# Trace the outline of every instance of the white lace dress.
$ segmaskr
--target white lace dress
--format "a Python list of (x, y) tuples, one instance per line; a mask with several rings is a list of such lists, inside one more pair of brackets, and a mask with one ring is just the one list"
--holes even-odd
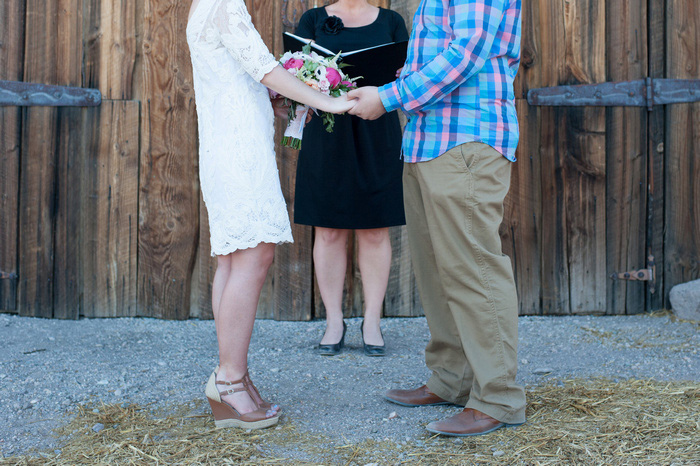
[(259, 81), (277, 65), (277, 60), (270, 53), (253, 25), (243, 0), (200, 0), (187, 25), (187, 37), (192, 59), (200, 144), (199, 165), (201, 187), (209, 218), (212, 255), (225, 255), (240, 249), (253, 247), (262, 242), (271, 243), (292, 242), (292, 236), (288, 213), (281, 190), (274, 149), (274, 116), (267, 89)]

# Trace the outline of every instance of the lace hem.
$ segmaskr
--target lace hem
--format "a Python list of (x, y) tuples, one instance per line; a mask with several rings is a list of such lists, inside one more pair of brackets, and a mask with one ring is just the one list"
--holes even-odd
[(224, 247), (215, 251), (213, 244), (212, 247), (211, 256), (213, 257), (221, 255), (227, 255), (239, 250), (252, 248), (261, 243), (283, 244), (288, 243), (292, 243), (294, 242), (290, 231), (290, 233), (281, 237), (272, 235), (263, 236), (251, 241), (236, 243), (237, 244), (230, 243)]

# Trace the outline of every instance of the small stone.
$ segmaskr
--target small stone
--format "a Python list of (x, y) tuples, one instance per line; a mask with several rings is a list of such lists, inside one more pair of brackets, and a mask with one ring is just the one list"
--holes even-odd
[(59, 455), (63, 452), (59, 449), (55, 449), (54, 452), (57, 455)]
[(99, 414), (99, 409), (96, 408), (92, 410), (93, 413), (98, 414)]
[(97, 385), (105, 385), (109, 384), (109, 381), (105, 379), (99, 381), (98, 380)]
[(33, 399), (29, 402), (33, 405), (38, 403), (40, 401), (37, 399)]
[(399, 417), (397, 413), (394, 411), (395, 412), (391, 412), (388, 417), (389, 420), (394, 419)]
[(157, 361), (157, 364), (160, 366), (166, 366), (166, 363), (163, 361)]
[(673, 286), (670, 291), (669, 296), (673, 312), (678, 318), (686, 320), (700, 321), (700, 279)]
[(457, 438), (452, 441), (452, 442), (457, 445), (460, 445), (464, 443), (463, 439), (459, 438)]
[(521, 364), (526, 365), (530, 362), (526, 359), (522, 359), (521, 362)]
[(93, 431), (97, 433), (103, 430), (105, 426), (104, 425), (100, 423), (96, 423), (92, 428)]
[(548, 368), (538, 368), (534, 370), (533, 369), (533, 374), (539, 375), (543, 375), (548, 374), (554, 372), (554, 369)]
[(499, 457), (504, 455), (505, 453), (504, 451), (500, 450), (496, 451), (493, 454), (494, 457)]
[(114, 395), (118, 397), (122, 395), (122, 391), (119, 389), (118, 389), (114, 391)]

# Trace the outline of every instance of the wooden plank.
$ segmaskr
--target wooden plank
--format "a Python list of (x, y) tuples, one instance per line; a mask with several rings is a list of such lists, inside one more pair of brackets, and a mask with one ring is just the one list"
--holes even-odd
[(53, 318), (76, 319), (80, 316), (80, 272), (83, 249), (81, 245), (82, 232), (80, 223), (81, 209), (81, 140), (80, 133), (85, 109), (65, 107), (58, 109), (56, 132), (56, 168), (54, 236), (53, 305)]
[(347, 293), (351, 298), (351, 304), (343, 310), (346, 317), (360, 317), (364, 316), (364, 294), (358, 256), (359, 247), (357, 239), (357, 235), (353, 232), (348, 241), (351, 249), (348, 256), (348, 270), (351, 275), (350, 279), (346, 279), (346, 286), (349, 288)]
[(82, 256), (82, 314), (87, 317), (116, 317), (135, 316), (137, 309), (137, 246), (139, 143), (139, 103), (134, 101), (116, 101), (106, 100), (99, 109), (92, 109), (83, 111), (82, 184), (81, 208)]
[(529, 107), (525, 99), (517, 99), (516, 103), (519, 119), (521, 134), (517, 156), (518, 160), (512, 167), (510, 192), (505, 202), (504, 219), (500, 229), (503, 246), (503, 253), (511, 258), (519, 300), (519, 314), (524, 315), (536, 315), (542, 313), (541, 278), (541, 261), (542, 247), (540, 229), (542, 218), (542, 202), (540, 184), (540, 158), (538, 154), (540, 143), (539, 110), (535, 107)]
[(186, 25), (190, 2), (148, 0), (145, 4), (143, 83), (143, 122), (141, 138), (139, 217), (138, 288), (138, 315), (175, 319), (189, 318), (190, 295), (199, 228), (199, 199), (197, 178), (196, 119), (190, 60), (184, 32)]
[[(700, 151), (700, 104), (675, 104), (667, 109), (668, 126), (666, 142), (665, 257), (665, 266), (664, 289), (666, 297), (673, 285), (700, 278), (700, 241), (697, 233), (700, 229), (700, 164), (698, 157)], [(700, 5), (694, 0), (667, 0), (667, 77), (679, 79), (700, 79), (700, 68), (698, 58), (700, 54)]]
[(392, 262), (384, 305), (384, 317), (414, 317), (423, 315), (423, 311), (418, 293), (412, 266), (408, 241), (408, 237), (405, 226), (390, 227), (390, 235), (392, 246)]
[[(18, 274), (19, 181), (20, 165), (21, 109), (8, 107), (0, 109), (0, 181), (0, 253), (0, 271)], [(10, 0), (0, 3), (0, 80), (21, 80), (23, 76), (25, 0)], [(17, 279), (0, 279), (0, 311), (17, 313)]]
[(55, 188), (55, 135), (56, 119), (58, 110), (54, 108), (33, 108), (24, 110), (25, 116), (22, 125), (22, 153), (20, 177), (19, 256), (19, 310), (21, 315), (37, 317), (53, 317), (53, 297), (54, 245), (53, 240)]
[[(647, 186), (647, 124), (648, 112), (646, 108), (611, 108), (607, 110), (606, 139), (606, 242), (607, 274), (643, 268), (646, 264), (646, 208)], [(647, 28), (647, 9), (644, 3), (634, 5), (624, 0), (608, 0), (606, 5), (608, 22), (607, 33), (608, 52), (607, 61), (607, 81), (628, 81), (646, 77), (648, 69)], [(645, 308), (645, 282), (610, 280), (608, 284), (606, 312), (610, 314), (631, 314), (643, 312)]]
[[(54, 283), (53, 314), (55, 318), (75, 319), (79, 317), (80, 297), (79, 281), (80, 277), (80, 250), (76, 241), (80, 234), (79, 210), (80, 200), (80, 169), (78, 143), (74, 128), (79, 124), (82, 110), (74, 108), (63, 108), (58, 111), (58, 124), (55, 129), (57, 142), (56, 149), (56, 203), (54, 237), (54, 262), (53, 279)], [(63, 85), (80, 86), (82, 81), (82, 60), (83, 56), (82, 25), (82, 0), (57, 0), (55, 4), (57, 20), (57, 35), (54, 39), (56, 50), (55, 60), (57, 83)], [(33, 58), (28, 54), (28, 61)]]
[(134, 99), (133, 85), (137, 48), (136, 7), (136, 2), (125, 0), (85, 0), (84, 30), (86, 47), (85, 54), (85, 75), (83, 87), (97, 88), (102, 92), (104, 99)]
[[(664, 176), (665, 154), (664, 146), (666, 113), (666, 107), (657, 108), (648, 116), (648, 161), (647, 240), (647, 254), (653, 256), (657, 265), (654, 286), (647, 286), (646, 307), (647, 311), (662, 309), (665, 301), (664, 292), (664, 197), (665, 189)], [(648, 0), (648, 75), (653, 78), (665, 78), (666, 44), (666, 7), (665, 0)]]
[[(54, 316), (54, 302), (55, 270), (61, 271), (59, 287), (58, 302), (63, 303), (66, 296), (65, 287), (77, 273), (76, 264), (66, 243), (68, 235), (58, 235), (59, 247), (55, 247), (55, 230), (66, 232), (72, 228), (72, 215), (63, 210), (68, 207), (63, 198), (57, 199), (56, 166), (68, 163), (68, 148), (57, 155), (58, 143), (57, 109), (45, 108), (27, 109), (23, 125), (21, 182), (20, 191), (20, 267), (21, 273), (19, 298), (20, 314), (47, 317)], [(80, 2), (76, 0), (54, 0), (48, 1), (28, 0), (26, 8), (26, 29), (24, 81), (76, 86), (80, 85), (82, 61), (81, 14)], [(68, 307), (74, 308), (75, 303), (71, 301), (57, 310), (55, 317), (72, 317), (75, 311), (67, 312)]]
[(420, 0), (390, 0), (390, 8), (395, 11), (399, 13), (404, 19), (406, 23), (407, 28), (410, 34), (412, 26), (413, 17), (418, 7)]
[[(542, 255), (542, 292), (543, 312), (549, 314), (604, 312), (606, 303), (605, 234), (605, 110), (591, 108), (542, 108), (541, 113), (541, 126), (542, 244), (547, 246)], [(535, 65), (524, 69), (519, 85), (520, 89), (571, 84), (597, 83), (605, 80), (605, 10), (603, 0), (584, 0), (573, 2), (540, 0), (530, 3), (523, 26), (537, 29), (529, 30), (530, 58)]]

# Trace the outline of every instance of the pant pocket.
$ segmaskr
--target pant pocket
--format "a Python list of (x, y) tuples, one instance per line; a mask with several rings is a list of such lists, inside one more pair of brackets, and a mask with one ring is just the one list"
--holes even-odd
[(473, 171), (480, 158), (481, 151), (483, 144), (474, 142), (462, 144), (456, 148), (457, 150), (455, 155), (460, 158), (464, 168), (469, 172)]

